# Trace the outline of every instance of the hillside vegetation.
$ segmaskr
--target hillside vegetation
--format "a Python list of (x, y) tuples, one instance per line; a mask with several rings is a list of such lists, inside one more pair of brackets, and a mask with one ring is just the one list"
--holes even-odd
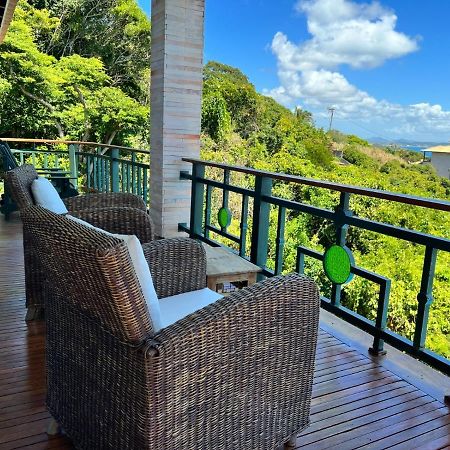
[[(245, 75), (238, 70), (212, 61), (205, 68), (205, 88), (202, 122), (203, 126), (202, 158), (277, 172), (422, 196), (450, 200), (450, 181), (437, 176), (431, 166), (416, 164), (419, 155), (403, 151), (394, 152), (372, 146), (356, 136), (346, 136), (336, 132), (328, 133), (315, 127), (310, 114), (302, 110), (291, 112), (271, 99), (258, 94)], [(348, 235), (348, 244), (354, 253), (357, 265), (392, 279), (388, 327), (410, 339), (413, 334), (424, 252), (424, 247), (350, 227)], [(351, 208), (359, 216), (440, 236), (450, 238), (450, 214), (369, 198), (353, 197)], [(450, 256), (440, 252), (436, 273), (434, 288), (434, 302), (431, 308), (427, 346), (450, 358), (450, 301), (448, 292), (450, 285)], [(334, 241), (334, 227), (326, 221), (302, 214), (291, 213), (286, 222), (285, 271), (295, 270), (296, 247), (301, 244), (322, 251)], [(375, 319), (379, 287), (361, 278), (356, 277), (344, 290), (342, 304), (371, 319)], [(338, 196), (329, 191), (311, 187), (275, 183), (274, 195), (331, 209), (337, 204)], [(307, 272), (319, 282), (325, 295), (330, 293), (330, 287), (319, 264), (307, 259)], [(352, 164), (344, 167), (334, 161), (330, 149), (336, 144), (344, 151), (344, 158)], [(276, 210), (272, 215), (270, 258), (273, 267), (274, 262)], [(230, 195), (233, 216), (238, 219), (240, 215), (240, 198)], [(236, 181), (244, 185), (252, 182), (241, 175)], [(230, 225), (238, 233), (239, 219)], [(216, 196), (216, 211), (220, 206), (220, 196)]]
[[(150, 80), (151, 24), (134, 0), (20, 0), (10, 31), (0, 49), (0, 135), (33, 138), (67, 138), (137, 146), (149, 141), (149, 92)], [(357, 136), (346, 136), (336, 132), (328, 133), (314, 125), (311, 114), (301, 108), (292, 112), (270, 98), (258, 94), (246, 76), (237, 69), (211, 61), (205, 66), (202, 117), (202, 156), (206, 159), (290, 174), (423, 196), (450, 200), (450, 181), (438, 177), (429, 166), (417, 164), (417, 155), (406, 152), (392, 152), (372, 146)], [(424, 251), (422, 247), (350, 227), (348, 241), (359, 266), (389, 277), (393, 282), (389, 314), (389, 328), (411, 339), (413, 331)], [(354, 197), (351, 206), (356, 215), (450, 238), (450, 214), (373, 199)], [(450, 257), (442, 252), (438, 259), (427, 346), (450, 358)], [(334, 241), (334, 229), (331, 223), (302, 214), (290, 213), (286, 226), (285, 271), (295, 270), (296, 246), (303, 245), (322, 251)], [(356, 277), (344, 290), (342, 303), (372, 320), (376, 312), (377, 286)], [(337, 195), (328, 191), (305, 186), (275, 183), (275, 195), (332, 209), (338, 200)], [(329, 295), (330, 287), (318, 262), (307, 260), (307, 272), (319, 282), (323, 293)], [(234, 219), (230, 227), (237, 233), (241, 199), (231, 194), (230, 199)], [(334, 145), (341, 149), (350, 166), (338, 165), (331, 151)], [(273, 266), (276, 214), (273, 210), (270, 243), (270, 262)], [(237, 176), (233, 181), (246, 185), (252, 182), (244, 176)], [(219, 209), (220, 194), (214, 193), (214, 209)]]

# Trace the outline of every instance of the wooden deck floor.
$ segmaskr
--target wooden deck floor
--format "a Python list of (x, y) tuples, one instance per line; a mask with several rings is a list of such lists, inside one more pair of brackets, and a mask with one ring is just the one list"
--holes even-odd
[[(339, 450), (361, 448), (433, 449), (450, 448), (450, 413), (446, 406), (357, 351), (322, 330), (318, 347), (312, 406), (311, 425), (298, 439), (298, 448), (311, 449), (335, 448)], [(25, 323), (23, 263), (20, 222), (16, 219), (6, 224), (0, 216), (0, 449), (72, 449), (68, 438), (48, 438), (45, 432), (49, 416), (45, 408), (44, 323)]]

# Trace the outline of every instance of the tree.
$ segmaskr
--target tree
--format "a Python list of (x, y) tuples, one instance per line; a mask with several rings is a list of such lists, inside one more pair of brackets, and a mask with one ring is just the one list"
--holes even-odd
[(142, 77), (149, 79), (149, 73), (151, 45), (151, 27), (149, 19), (134, 0), (43, 0), (34, 2), (39, 8), (47, 8), (52, 15), (58, 18), (59, 24), (52, 32), (39, 42), (40, 49), (46, 53), (59, 58), (76, 54), (88, 58), (93, 57), (101, 59), (113, 86), (122, 88), (127, 94), (136, 99), (148, 99), (147, 92), (143, 92)]
[[(148, 109), (117, 87), (113, 87), (111, 77), (107, 74), (103, 63), (100, 59), (92, 57), (83, 57), (77, 54), (58, 58), (43, 52), (37, 38), (51, 34), (62, 24), (45, 9), (38, 10), (22, 0), (17, 9), (15, 17), (5, 41), (0, 50), (0, 84), (8, 94), (3, 96), (5, 106), (2, 110), (1, 117), (2, 131), (19, 135), (31, 136), (68, 138), (84, 140), (94, 139), (103, 142), (110, 143), (119, 136), (122, 142), (131, 134), (138, 134), (146, 128), (148, 123)], [(12, 127), (9, 119), (5, 114), (14, 110), (17, 103), (28, 104), (24, 120), (15, 124), (19, 129)]]

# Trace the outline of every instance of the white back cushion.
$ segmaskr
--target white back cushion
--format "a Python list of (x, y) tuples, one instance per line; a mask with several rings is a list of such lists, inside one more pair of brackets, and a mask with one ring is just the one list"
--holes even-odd
[(137, 237), (133, 235), (123, 235), (113, 234), (92, 225), (76, 217), (68, 215), (66, 217), (76, 222), (108, 235), (116, 237), (124, 241), (127, 246), (129, 254), (147, 306), (152, 327), (155, 333), (159, 331), (162, 327), (160, 307), (157, 295), (154, 286), (149, 266), (145, 258), (141, 244)]
[(163, 328), (168, 326), (174, 323), (188, 315), (223, 298), (223, 295), (206, 288), (200, 290), (184, 293), (169, 297), (164, 298), (159, 301), (160, 305), (162, 325)]
[(31, 185), (31, 190), (36, 204), (45, 208), (57, 214), (67, 214), (68, 212), (66, 207), (55, 188), (47, 178), (39, 177), (33, 181)]

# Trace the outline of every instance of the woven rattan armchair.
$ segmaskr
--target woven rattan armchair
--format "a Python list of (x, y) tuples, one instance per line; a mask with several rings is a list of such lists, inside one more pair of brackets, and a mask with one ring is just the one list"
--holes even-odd
[[(154, 237), (154, 229), (150, 217), (147, 213), (144, 201), (136, 195), (124, 193), (98, 193), (68, 198), (63, 200), (70, 214), (86, 221), (97, 227), (102, 228), (113, 233), (128, 234), (135, 234), (142, 243), (152, 241)], [(26, 306), (28, 310), (26, 320), (31, 320), (42, 317), (45, 295), (43, 288), (43, 279), (45, 275), (40, 266), (40, 262), (36, 255), (26, 228), (24, 228), (23, 238), (24, 246), (26, 298)], [(5, 179), (8, 189), (21, 212), (35, 203), (31, 191), (31, 185), (38, 175), (33, 165), (23, 165), (8, 171), (5, 175)]]
[[(232, 294), (154, 333), (137, 279), (124, 243), (38, 207), (32, 207), (23, 214), (23, 222), (32, 232), (36, 247), (51, 281), (47, 320), (48, 409), (78, 449), (163, 450), (271, 450), (283, 445), (308, 425), (319, 314), (319, 297), (316, 285), (307, 278), (297, 275), (272, 278)], [(206, 256), (201, 244), (185, 237), (151, 242), (143, 246), (159, 297), (206, 287)]]

